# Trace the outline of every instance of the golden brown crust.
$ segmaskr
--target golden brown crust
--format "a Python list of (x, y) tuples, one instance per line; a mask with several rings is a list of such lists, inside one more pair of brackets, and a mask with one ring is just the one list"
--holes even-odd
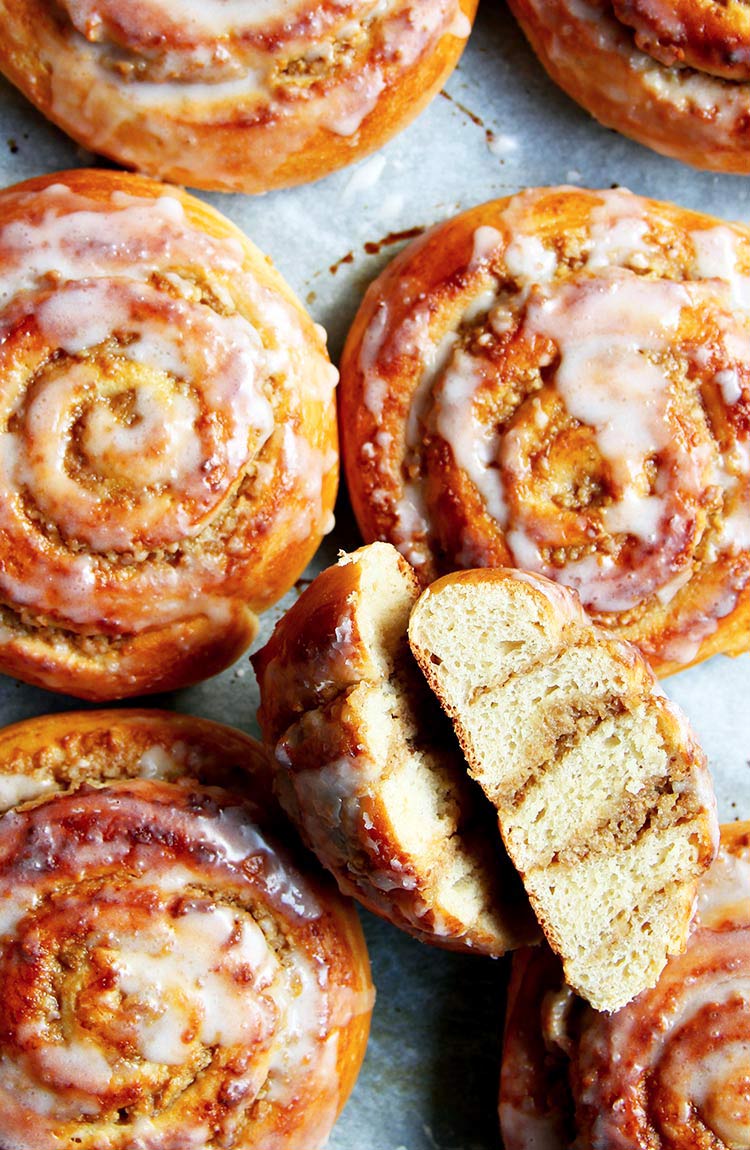
[(616, 18), (634, 30), (636, 46), (667, 66), (676, 65), (738, 81), (750, 79), (750, 22), (745, 5), (734, 0), (720, 5), (706, 0), (674, 0), (667, 6), (659, 0), (612, 0)]
[[(277, 625), (267, 645), (252, 657), (260, 688), (259, 722), (274, 762), (276, 790), (284, 808), (323, 864), (334, 874), (342, 890), (420, 940), (448, 948), (497, 955), (538, 936), (525, 896), (501, 845), (492, 809), (468, 780), (460, 751), (410, 656), (406, 636), (407, 613), (418, 595), (418, 584), (408, 564), (391, 548), (377, 543), (349, 555), (317, 577)], [(457, 898), (452, 888), (463, 884), (472, 897)]]
[[(24, 1150), (57, 1139), (98, 1150), (130, 1147), (137, 1136), (155, 1147), (173, 1146), (176, 1134), (195, 1148), (282, 1145), (299, 1150), (322, 1145), (357, 1076), (367, 1038), (372, 992), (365, 945), (356, 915), (325, 878), (275, 837), (284, 826), (268, 793), (268, 763), (258, 742), (218, 724), (166, 713), (131, 710), (52, 716), (20, 723), (0, 735), (0, 789), (5, 806), (14, 796), (22, 804), (0, 817), (0, 871), (4, 916), (0, 955), (3, 977), (0, 1139)], [(50, 992), (56, 996), (57, 1012), (49, 1014)]]
[[(126, 708), (45, 715), (11, 724), (0, 731), (0, 812), (50, 791), (73, 789), (87, 783), (103, 784), (112, 780), (149, 777), (149, 769), (170, 780), (187, 773), (205, 785), (243, 791), (265, 810), (265, 818), (273, 822), (276, 805), (273, 798), (271, 765), (266, 751), (260, 743), (237, 730), (213, 721), (156, 709)], [(11, 779), (26, 792), (14, 798)]]
[(750, 486), (747, 357), (742, 350), (750, 337), (743, 303), (750, 267), (750, 236), (745, 228), (620, 191), (534, 190), (477, 207), (443, 223), (404, 250), (368, 290), (344, 349), (339, 403), (345, 468), (354, 510), (365, 539), (390, 539), (413, 564), (423, 584), (454, 568), (510, 565), (531, 569), (575, 587), (595, 622), (638, 644), (661, 675), (721, 651), (734, 655), (747, 648), (750, 617)]
[(599, 121), (664, 154), (701, 168), (740, 173), (750, 172), (750, 27), (745, 6), (735, 0), (720, 4), (705, 0), (680, 0), (676, 3), (648, 0), (511, 0), (511, 7), (542, 64), (557, 83)]
[(456, 63), (471, 27), (478, 0), (390, 0), (384, 5), (368, 0), (282, 0), (256, 17), (247, 7), (206, 5), (203, 12), (174, 0), (117, 6), (106, 0), (66, 0), (52, 8), (41, 0), (0, 3), (6, 33), (0, 48), (0, 68), (42, 112), (87, 147), (155, 176), (208, 189), (258, 192), (317, 179), (377, 148), (413, 118), (436, 93)]
[(500, 1099), (501, 1126), (505, 1150), (526, 1150), (541, 1145), (547, 1150), (566, 1150), (574, 1145), (591, 1150), (607, 1150), (614, 1146), (647, 1146), (656, 1150), (698, 1150), (739, 1146), (746, 1140), (749, 1120), (747, 1087), (748, 1065), (747, 968), (750, 933), (748, 910), (750, 890), (750, 822), (722, 826), (720, 856), (702, 881), (699, 902), (686, 952), (671, 959), (656, 986), (613, 1015), (599, 1015), (576, 999), (563, 984), (561, 970), (547, 950), (520, 952), (515, 958), (506, 1024)]
[(0, 194), (0, 280), (4, 291), (0, 450), (3, 496), (0, 502), (0, 667), (37, 685), (97, 700), (177, 688), (216, 672), (233, 661), (256, 634), (255, 613), (271, 605), (293, 584), (331, 525), (337, 480), (337, 443), (333, 388), (336, 377), (317, 328), (264, 256), (234, 226), (211, 208), (184, 193), (138, 176), (84, 170), (35, 179)]

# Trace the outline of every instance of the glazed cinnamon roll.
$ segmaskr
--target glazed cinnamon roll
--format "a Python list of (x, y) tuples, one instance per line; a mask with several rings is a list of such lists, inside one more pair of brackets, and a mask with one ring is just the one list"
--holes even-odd
[(580, 1003), (562, 983), (560, 969), (548, 950), (518, 952), (510, 988), (501, 1084), (500, 1115), (505, 1150), (569, 1150), (610, 1150), (614, 1147), (647, 1147), (651, 1150), (737, 1150), (750, 1142), (750, 914), (750, 823), (723, 826), (721, 852), (703, 882), (687, 952), (670, 960), (657, 986), (613, 1015), (598, 1014)]
[(397, 545), (427, 585), (439, 573), (462, 567), (517, 566), (574, 587), (595, 622), (638, 645), (662, 675), (719, 651), (735, 654), (747, 648), (750, 629), (750, 230), (619, 191), (534, 190), (469, 211), (437, 227), (403, 251), (371, 286), (353, 325), (343, 356), (340, 402), (345, 468), (355, 511), (365, 539), (388, 539)]
[(495, 811), (469, 778), (460, 748), (408, 649), (407, 621), (420, 591), (412, 570), (392, 546), (376, 543), (340, 557), (338, 564), (322, 572), (278, 622), (267, 644), (252, 656), (260, 691), (259, 723), (274, 766), (274, 785), (283, 807), (319, 860), (336, 878), (340, 888), (374, 912), (423, 941), (451, 949), (496, 956), (535, 940), (539, 931), (519, 879), (502, 846)]
[(510, 0), (510, 6), (536, 53), (552, 79), (602, 123), (659, 152), (702, 168), (739, 173), (750, 173), (750, 21), (745, 4), (738, 0), (719, 3), (711, 0), (537, 0)]
[(0, 8), (4, 31), (0, 48), (0, 68), (42, 112), (85, 146), (151, 175), (199, 187), (256, 192), (317, 179), (377, 148), (414, 117), (436, 93), (455, 64), (469, 34), (477, 0), (259, 0), (205, 0), (142, 0), (124, 5), (105, 0), (2, 0)]
[[(15, 1150), (31, 1150), (55, 1144), (101, 1150), (156, 1148), (312, 1150), (323, 1145), (357, 1074), (366, 1042), (372, 996), (365, 946), (355, 913), (324, 877), (280, 844), (271, 831), (275, 816), (264, 806), (267, 766), (258, 743), (216, 724), (148, 712), (105, 712), (31, 720), (0, 735), (0, 788), (5, 802), (27, 799), (0, 817), (0, 967), (4, 989), (0, 1008), (0, 1143)], [(233, 780), (232, 793), (214, 783)]]
[(35, 179), (0, 195), (0, 669), (36, 684), (88, 698), (105, 699), (171, 688), (204, 678), (232, 662), (256, 633), (255, 613), (275, 602), (293, 584), (331, 523), (338, 474), (333, 370), (326, 355), (323, 336), (261, 254), (223, 217), (185, 194), (143, 179), (107, 172), (81, 172)]

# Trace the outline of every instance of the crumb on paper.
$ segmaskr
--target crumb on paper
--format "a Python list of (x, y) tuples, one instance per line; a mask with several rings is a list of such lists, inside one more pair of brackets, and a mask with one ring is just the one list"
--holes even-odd
[(386, 165), (386, 159), (382, 154), (378, 154), (357, 166), (345, 185), (343, 193), (345, 199), (351, 198), (364, 191), (368, 190), (377, 183)]
[(493, 155), (500, 156), (504, 156), (517, 151), (519, 147), (519, 142), (517, 137), (508, 134), (498, 133), (488, 130), (486, 134), (487, 144), (489, 150)]

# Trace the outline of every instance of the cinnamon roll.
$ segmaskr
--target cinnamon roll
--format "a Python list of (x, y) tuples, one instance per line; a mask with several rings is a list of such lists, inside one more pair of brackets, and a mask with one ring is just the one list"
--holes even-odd
[(545, 69), (556, 83), (600, 122), (659, 152), (701, 168), (738, 173), (750, 173), (750, 20), (742, 0), (669, 0), (668, 4), (657, 0), (509, 0), (511, 8)]
[[(276, 817), (265, 805), (267, 765), (258, 743), (218, 725), (156, 712), (105, 712), (30, 720), (0, 735), (0, 787), (4, 803), (22, 800), (0, 817), (0, 1144), (19, 1150), (62, 1144), (95, 1150), (210, 1148), (314, 1150), (322, 1146), (357, 1074), (366, 1041), (372, 997), (366, 951), (355, 913), (326, 879), (273, 837)], [(215, 783), (232, 779), (232, 793)]]
[(750, 1143), (750, 823), (723, 826), (720, 854), (703, 881), (687, 950), (670, 960), (657, 986), (613, 1015), (598, 1014), (575, 998), (562, 982), (560, 968), (547, 950), (523, 951), (515, 957), (509, 997), (500, 1096), (501, 1125), (505, 1150), (570, 1150), (610, 1150), (614, 1147), (647, 1147), (651, 1150), (736, 1150)]
[(553, 950), (561, 957), (568, 983), (597, 1010), (616, 1010), (656, 981), (669, 955), (684, 949), (698, 882), (715, 856), (718, 837), (715, 800), (706, 760), (682, 712), (665, 697), (646, 662), (633, 645), (610, 638), (589, 624), (574, 593), (541, 577), (505, 568), (454, 573), (439, 580), (422, 593), (409, 618), (409, 643), (424, 676), (450, 718), (472, 775), (494, 806), (508, 855), (518, 870), (540, 924)]
[(0, 669), (42, 686), (96, 700), (173, 688), (206, 677), (234, 661), (256, 633), (255, 615), (287, 592), (330, 527), (337, 480), (337, 441), (333, 393), (336, 375), (326, 355), (323, 336), (264, 257), (223, 217), (195, 199), (142, 178), (107, 172), (81, 171), (32, 180), (0, 195)]
[(466, 766), (454, 736), (409, 652), (407, 633), (408, 617), (420, 591), (412, 570), (392, 546), (377, 543), (347, 555), (319, 575), (278, 623), (267, 645), (252, 657), (260, 689), (259, 721), (273, 762), (275, 787), (282, 805), (320, 861), (335, 875), (341, 889), (373, 911), (423, 941), (456, 950), (495, 955), (536, 939), (538, 930), (520, 882), (502, 846), (494, 810), (466, 775)]
[(215, 0), (141, 0), (124, 5), (105, 0), (0, 0), (4, 34), (0, 43), (0, 69), (47, 116), (85, 146), (151, 175), (208, 189), (258, 192), (317, 179), (377, 148), (414, 117), (436, 93), (455, 64), (469, 34), (478, 0)]
[(425, 585), (443, 572), (463, 567), (518, 566), (576, 588), (595, 622), (638, 645), (662, 675), (721, 651), (735, 655), (750, 646), (750, 230), (619, 190), (598, 192), (566, 188), (529, 191), (470, 210), (440, 225), (405, 249), (370, 287), (350, 333), (343, 356), (340, 407), (345, 468), (355, 512), (365, 539), (389, 539), (409, 558)]

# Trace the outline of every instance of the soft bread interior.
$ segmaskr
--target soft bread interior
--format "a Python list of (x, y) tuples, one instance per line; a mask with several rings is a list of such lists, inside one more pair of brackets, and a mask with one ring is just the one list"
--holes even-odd
[(633, 648), (595, 632), (559, 591), (507, 573), (473, 573), (440, 581), (422, 596), (409, 623), (412, 647), (427, 678), (452, 718), (473, 774), (497, 808), (503, 836), (547, 936), (564, 961), (568, 981), (598, 1009), (616, 1009), (657, 979), (668, 954), (684, 946), (695, 885), (712, 854), (714, 827), (703, 761), (683, 723), (663, 696), (646, 665)]
[(396, 661), (403, 656), (410, 612), (418, 596), (417, 585), (412, 573), (401, 564), (389, 544), (375, 543), (341, 559), (342, 566), (352, 562), (358, 565), (359, 591), (351, 600), (351, 606), (364, 649), (377, 677), (387, 678), (394, 673)]
[[(365, 694), (361, 735), (376, 754), (380, 796), (392, 837), (414, 861), (415, 869), (422, 875), (425, 893), (436, 908), (466, 925), (467, 936), (504, 938), (506, 947), (527, 936), (530, 923), (520, 882), (505, 858), (494, 811), (467, 775), (465, 762), (453, 735), (432, 699), (421, 698), (422, 684), (418, 669), (410, 661), (387, 683), (363, 686)], [(514, 915), (510, 912), (514, 903), (524, 908)], [(378, 746), (377, 731), (388, 733)]]
[[(417, 667), (407, 641), (408, 616), (419, 594), (413, 574), (391, 545), (373, 544), (343, 558), (339, 567), (353, 566), (344, 615), (329, 639), (344, 651), (354, 635), (360, 680), (317, 707), (310, 708), (282, 733), (276, 748), (280, 796), (310, 844), (345, 886), (369, 905), (418, 933), (449, 944), (453, 937), (489, 953), (499, 953), (536, 937), (536, 927), (520, 879), (506, 857), (493, 808), (471, 778), (451, 727)], [(336, 575), (325, 571), (318, 581), (328, 579), (332, 583)]]

